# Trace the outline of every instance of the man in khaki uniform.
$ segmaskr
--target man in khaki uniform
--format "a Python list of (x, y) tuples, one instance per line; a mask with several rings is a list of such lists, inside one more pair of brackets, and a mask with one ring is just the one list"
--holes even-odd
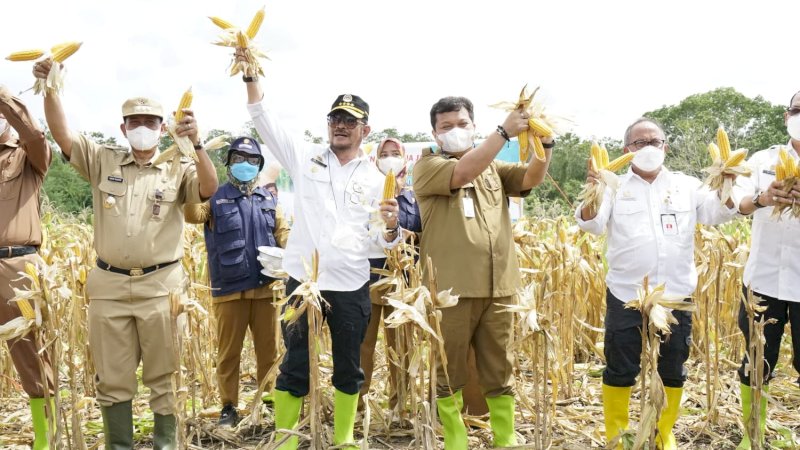
[[(180, 261), (183, 256), (183, 203), (199, 203), (213, 195), (218, 185), (216, 171), (200, 143), (193, 112), (187, 108), (177, 128), (177, 135), (188, 137), (195, 146), (198, 162), (183, 157), (175, 169), (171, 160), (154, 166), (160, 137), (165, 130), (163, 109), (159, 103), (143, 97), (128, 99), (122, 106), (123, 122), (120, 127), (133, 149), (98, 145), (83, 135), (69, 131), (59, 95), (49, 92), (44, 101), (45, 114), (49, 127), (65, 158), (93, 187), (94, 239), (98, 267), (90, 272), (87, 283), (90, 347), (95, 364), (97, 397), (102, 408), (107, 449), (128, 449), (133, 447), (133, 430), (131, 401), (137, 390), (136, 370), (141, 359), (143, 364), (142, 381), (151, 390), (150, 405), (154, 413), (154, 449), (171, 449), (175, 447), (174, 395), (170, 378), (179, 368), (172, 342), (173, 329), (169, 297), (171, 290), (183, 296), (188, 282)], [(52, 61), (46, 60), (35, 64), (34, 76), (45, 79)]]
[[(427, 148), (413, 169), (414, 186), (422, 217), (421, 259), (430, 257), (437, 275), (436, 283), (439, 289), (451, 288), (460, 298), (457, 306), (443, 309), (441, 326), (447, 362), (446, 371), (450, 382), (442, 375), (437, 381), (437, 406), (444, 429), (446, 449), (468, 449), (467, 434), (460, 412), (463, 403), (462, 390), (467, 383), (469, 346), (474, 346), (479, 382), (490, 410), (490, 420), (496, 448), (517, 445), (514, 430), (514, 401), (512, 383), (512, 355), (508, 348), (512, 319), (511, 314), (497, 314), (502, 308), (496, 304), (511, 304), (520, 284), (507, 196), (525, 196), (544, 179), (554, 144), (552, 139), (544, 139), (546, 157), (543, 162), (534, 157), (528, 165), (493, 161), (508, 139), (527, 129), (527, 113), (520, 110), (512, 111), (502, 125), (484, 141), (474, 149), (475, 128), (472, 103), (464, 97), (446, 97), (433, 104), (430, 115), (434, 138), (442, 151), (436, 153)], [(432, 268), (426, 268), (426, 279)]]
[[(5, 86), (0, 85), (0, 212), (0, 270), (0, 325), (22, 315), (12, 299), (15, 295), (12, 288), (29, 289), (29, 283), (18, 275), (24, 270), (27, 263), (38, 264), (43, 263), (36, 251), (42, 242), (39, 195), (45, 174), (51, 161), (51, 151), (42, 131), (29, 114), (24, 104), (17, 98), (12, 96)], [(52, 369), (49, 362), (49, 351), (41, 353), (41, 364), (37, 353), (40, 349), (35, 340), (34, 332), (30, 332), (24, 336), (8, 341), (10, 354), (24, 390), (29, 396), (35, 439), (32, 446), (34, 450), (48, 449), (48, 422), (46, 418), (44, 396), (52, 394)], [(51, 399), (47, 415), (53, 417), (54, 411)], [(48, 379), (46, 388), (42, 382), (42, 374)], [(18, 137), (12, 133), (12, 128), (18, 133)]]

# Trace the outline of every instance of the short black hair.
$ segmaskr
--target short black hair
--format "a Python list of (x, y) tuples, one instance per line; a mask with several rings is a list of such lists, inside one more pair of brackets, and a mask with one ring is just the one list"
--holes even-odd
[(439, 114), (459, 111), (463, 108), (465, 108), (469, 114), (470, 120), (474, 122), (474, 116), (473, 105), (471, 101), (465, 97), (459, 97), (450, 96), (439, 99), (433, 106), (430, 111), (430, 117), (432, 128), (435, 129), (436, 121), (436, 116)]

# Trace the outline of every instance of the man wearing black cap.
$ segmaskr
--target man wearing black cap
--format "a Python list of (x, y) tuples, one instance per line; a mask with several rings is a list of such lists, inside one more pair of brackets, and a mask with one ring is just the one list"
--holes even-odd
[[(319, 252), (319, 276), (317, 284), (324, 298), (331, 306), (323, 312), (330, 327), (334, 368), (332, 381), (335, 388), (334, 425), (334, 444), (354, 448), (353, 428), (359, 391), (365, 375), (360, 366), (360, 347), (365, 335), (371, 312), (368, 284), (370, 267), (368, 260), (369, 249), (373, 246), (391, 247), (399, 242), (398, 207), (395, 199), (381, 201), (384, 177), (360, 148), (361, 141), (370, 133), (368, 104), (358, 96), (350, 94), (339, 95), (327, 116), (329, 146), (314, 145), (289, 136), (270, 112), (266, 111), (262, 103), (263, 93), (257, 80), (247, 77), (248, 108), (257, 130), (267, 147), (292, 178), (295, 189), (295, 220), (288, 241), (283, 263), (285, 270), (290, 276), (286, 292), (293, 292), (300, 282), (308, 278), (303, 261), (310, 261), (315, 249)], [(282, 325), (286, 353), (281, 365), (275, 392), (275, 429), (296, 429), (303, 398), (309, 391), (308, 328), (306, 319), (302, 317), (290, 326)], [(385, 224), (370, 231), (370, 216), (376, 210)], [(299, 442), (293, 435), (280, 449), (296, 449)]]
[[(284, 247), (289, 229), (281, 214), (277, 210), (277, 199), (257, 183), (259, 173), (265, 165), (258, 141), (248, 136), (235, 139), (227, 152), (228, 182), (222, 185), (208, 202), (195, 205), (187, 205), (185, 209), (187, 223), (203, 223), (213, 299), (213, 308), (217, 321), (218, 352), (216, 372), (223, 407), (218, 424), (233, 427), (238, 420), (239, 369), (244, 337), (249, 326), (252, 334), (257, 363), (257, 381), (263, 383), (277, 359), (276, 324), (277, 319), (271, 286), (276, 279), (261, 273), (258, 258), (260, 246)], [(264, 392), (271, 392), (272, 386), (268, 384)]]

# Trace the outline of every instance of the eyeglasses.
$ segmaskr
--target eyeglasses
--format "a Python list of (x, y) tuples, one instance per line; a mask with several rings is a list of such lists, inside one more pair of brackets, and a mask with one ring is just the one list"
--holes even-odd
[(790, 116), (792, 116), (800, 113), (800, 108), (795, 107), (793, 108), (787, 108), (787, 111)]
[(327, 121), (329, 126), (334, 128), (341, 124), (347, 129), (354, 129), (358, 125), (364, 123), (356, 118), (352, 116), (328, 116)]
[(662, 148), (666, 141), (667, 140), (661, 139), (656, 139), (648, 140), (643, 139), (637, 140), (632, 142), (627, 145), (627, 147), (632, 147), (638, 150), (648, 146), (653, 146), (657, 148)]
[(246, 162), (252, 165), (256, 166), (260, 165), (261, 160), (261, 156), (250, 155), (246, 156), (238, 153), (234, 153), (230, 159), (231, 164)]

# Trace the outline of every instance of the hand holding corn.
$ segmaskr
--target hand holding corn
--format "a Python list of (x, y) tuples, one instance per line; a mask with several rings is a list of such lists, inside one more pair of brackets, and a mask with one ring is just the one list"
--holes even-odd
[[(551, 143), (555, 135), (560, 133), (558, 119), (544, 113), (544, 106), (540, 103), (534, 102), (534, 98), (539, 88), (537, 88), (528, 96), (526, 90), (527, 85), (521, 89), (517, 102), (501, 102), (490, 106), (503, 109), (510, 112), (510, 118), (516, 113), (519, 118), (527, 122), (527, 126), (515, 128), (514, 134), (504, 125), (509, 136), (517, 136), (520, 150), (520, 162), (527, 162), (532, 150), (535, 157), (541, 161), (545, 161), (547, 157), (542, 143)], [(514, 126), (510, 122), (508, 126)]]
[[(45, 96), (51, 93), (58, 93), (63, 89), (64, 83), (64, 69), (61, 63), (77, 51), (83, 43), (70, 41), (59, 44), (52, 47), (50, 54), (44, 61), (51, 61), (51, 63), (46, 65), (48, 72), (41, 73), (42, 61), (37, 62), (34, 66), (34, 74), (36, 81), (33, 87), (35, 93)], [(28, 50), (15, 52), (5, 58), (11, 61), (33, 61), (45, 56), (45, 51), (36, 49), (38, 50)], [(52, 64), (53, 61), (59, 64)]]
[(235, 48), (234, 58), (231, 62), (230, 71), (231, 76), (241, 72), (245, 77), (254, 77), (265, 74), (257, 58), (261, 58), (270, 59), (253, 42), (263, 22), (265, 14), (263, 6), (255, 15), (246, 29), (239, 29), (231, 23), (226, 20), (215, 16), (208, 18), (217, 26), (222, 29), (222, 33), (215, 45), (230, 47)]
[(394, 228), (398, 226), (398, 215), (399, 209), (397, 200), (393, 198), (389, 199), (385, 199), (381, 201), (380, 210), (380, 216), (386, 225), (387, 228)]
[(711, 191), (718, 191), (721, 203), (726, 204), (731, 197), (733, 182), (738, 175), (750, 176), (750, 170), (745, 164), (745, 159), (747, 155), (747, 150), (743, 149), (731, 151), (730, 141), (727, 134), (723, 128), (719, 127), (716, 134), (717, 144), (709, 143), (708, 150), (712, 160), (712, 165), (702, 170), (709, 174), (704, 183), (709, 186)]

